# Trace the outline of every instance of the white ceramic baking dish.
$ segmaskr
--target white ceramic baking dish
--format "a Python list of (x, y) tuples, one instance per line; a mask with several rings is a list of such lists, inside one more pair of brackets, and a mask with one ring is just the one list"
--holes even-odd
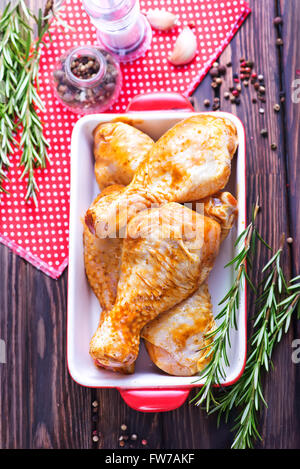
[[(71, 190), (70, 213), (69, 268), (68, 303), (67, 346), (69, 372), (74, 380), (81, 385), (91, 387), (115, 387), (119, 389), (126, 402), (135, 409), (146, 411), (159, 411), (170, 410), (177, 407), (183, 403), (192, 387), (201, 385), (201, 381), (195, 382), (195, 377), (178, 377), (170, 376), (159, 370), (150, 360), (142, 343), (136, 365), (136, 369), (134, 375), (123, 375), (100, 369), (95, 366), (89, 354), (89, 342), (98, 324), (100, 309), (98, 302), (88, 284), (85, 274), (83, 258), (82, 227), (81, 219), (98, 192), (93, 169), (93, 145), (92, 132), (98, 123), (108, 121), (117, 117), (117, 114), (99, 114), (82, 117), (75, 125), (72, 136), (71, 149)], [(220, 252), (209, 278), (209, 284), (215, 316), (220, 310), (219, 303), (231, 285), (233, 277), (233, 268), (224, 268), (225, 264), (234, 256), (234, 244), (236, 237), (245, 229), (245, 193), (246, 189), (245, 178), (245, 135), (242, 123), (236, 116), (221, 112), (213, 112), (214, 116), (225, 116), (233, 121), (237, 128), (239, 144), (237, 154), (232, 163), (232, 171), (229, 183), (226, 188), (232, 192), (238, 199), (239, 214), (236, 226), (221, 247)], [(186, 106), (172, 103), (172, 99), (167, 105), (163, 98), (158, 99), (159, 104), (154, 104), (154, 100), (150, 98), (144, 105), (147, 109), (158, 108), (165, 109), (161, 111), (130, 112), (124, 115), (134, 121), (136, 126), (156, 140), (168, 129), (176, 123), (192, 113), (185, 110), (167, 111), (166, 108), (191, 109), (187, 101)], [(226, 370), (225, 386), (238, 379), (244, 368), (246, 352), (246, 299), (244, 291), (241, 295), (238, 316), (238, 331), (231, 330), (231, 348), (228, 352), (230, 365)], [(144, 104), (138, 99), (131, 109), (140, 109)]]

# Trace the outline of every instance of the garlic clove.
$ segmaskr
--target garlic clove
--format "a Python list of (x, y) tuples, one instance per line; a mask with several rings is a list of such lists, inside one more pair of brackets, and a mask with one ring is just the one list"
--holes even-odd
[(196, 54), (197, 47), (197, 43), (196, 36), (190, 28), (186, 27), (182, 31), (179, 35), (175, 43), (173, 51), (167, 59), (174, 65), (183, 65), (188, 63), (193, 60)]
[(165, 10), (162, 10), (156, 9), (154, 10), (149, 10), (147, 14), (147, 16), (148, 20), (152, 27), (159, 30), (165, 31), (170, 29), (175, 25), (178, 18), (177, 16), (172, 13)]

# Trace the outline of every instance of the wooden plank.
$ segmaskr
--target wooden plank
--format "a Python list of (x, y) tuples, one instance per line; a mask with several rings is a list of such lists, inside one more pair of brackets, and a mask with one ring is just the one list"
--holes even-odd
[(286, 136), (285, 143), (285, 154), (287, 161), (288, 185), (289, 183), (288, 191), (290, 210), (291, 235), (294, 241), (291, 247), (294, 266), (294, 273), (299, 275), (300, 269), (300, 245), (299, 241), (300, 233), (300, 186), (299, 182), (300, 166), (299, 152), (300, 144), (300, 104), (300, 52), (294, 32), (299, 31), (300, 17), (299, 2), (296, 0), (280, 0), (278, 3), (277, 14), (283, 17), (283, 25), (277, 27), (277, 36), (283, 38), (283, 47), (278, 48), (280, 53), (282, 62), (281, 72), (282, 76), (282, 83), (285, 88), (286, 94), (285, 102), (281, 104), (282, 108), (282, 118)]
[[(100, 389), (95, 391), (95, 397), (99, 403), (99, 409), (96, 415), (98, 419), (94, 424), (94, 428), (99, 436), (99, 441), (96, 445), (99, 449), (103, 448), (107, 449), (116, 448), (123, 449), (138, 448), (160, 448), (162, 440), (162, 414), (156, 413), (150, 413), (138, 412), (127, 406), (121, 397), (118, 391), (114, 389), (110, 389), (102, 390)], [(120, 437), (125, 435), (124, 446), (120, 446)], [(133, 434), (137, 435), (137, 439), (132, 441), (131, 437)], [(121, 429), (122, 424), (127, 426), (126, 430)], [(143, 439), (147, 442), (144, 446), (142, 443)]]
[[(287, 176), (285, 169), (285, 151), (284, 140), (285, 130), (282, 125), (281, 115), (274, 112), (273, 107), (279, 100), (280, 87), (279, 72), (280, 66), (275, 43), (277, 35), (272, 21), (276, 13), (276, 3), (272, 0), (265, 0), (262, 8), (254, 5), (252, 15), (220, 59), (226, 64), (231, 59), (233, 67), (227, 74), (221, 97), (221, 109), (237, 114), (245, 124), (247, 141), (247, 207), (249, 212), (258, 195), (263, 209), (258, 222), (260, 230), (265, 239), (274, 247), (278, 246), (281, 232), (289, 233), (289, 229), (287, 217), (288, 201), (286, 188)], [(300, 388), (296, 378), (296, 373), (291, 361), (291, 343), (293, 339), (293, 329), (284, 337), (275, 354), (274, 361), (275, 368), (267, 377), (265, 388), (266, 398), (269, 404), (269, 411), (263, 410), (261, 422), (263, 441), (259, 446), (266, 448), (294, 448), (300, 445), (296, 408), (297, 393)], [(253, 87), (243, 88), (241, 96), (241, 103), (238, 107), (223, 99), (223, 91), (233, 84), (232, 73), (239, 73), (239, 61), (242, 57), (255, 61), (255, 70), (265, 76), (266, 94), (266, 103), (253, 104), (252, 99), (255, 95)], [(267, 252), (259, 247), (252, 276), (258, 281), (257, 275), (266, 260)], [(284, 259), (284, 268), (287, 275), (291, 275), (291, 257), (287, 249)], [(250, 313), (254, 306), (251, 292), (248, 292), (248, 301)], [(262, 128), (268, 128), (268, 138), (264, 138), (259, 134)], [(271, 151), (270, 146), (273, 142), (277, 144), (277, 151)], [(258, 108), (264, 108), (264, 114), (259, 114)]]
[[(277, 15), (283, 16), (283, 26), (279, 26), (277, 30), (277, 35), (283, 37), (283, 46), (279, 51), (281, 55), (281, 71), (282, 83), (286, 92), (286, 97), (285, 101), (282, 105), (282, 114), (283, 124), (285, 131), (285, 149), (288, 183), (289, 210), (290, 234), (293, 238), (293, 244), (290, 245), (293, 264), (293, 275), (299, 275), (300, 271), (300, 188), (299, 180), (300, 168), (299, 150), (300, 142), (300, 51), (297, 43), (296, 36), (299, 31), (300, 17), (299, 2), (296, 0), (278, 0), (277, 11)], [(300, 406), (296, 404), (294, 410), (295, 414), (294, 419), (296, 422), (293, 432), (299, 435), (300, 431)], [(294, 363), (295, 379), (295, 387), (299, 397), (300, 383), (300, 364)], [(300, 335), (300, 322), (294, 317), (293, 327), (294, 335), (293, 339), (299, 339)]]
[(51, 280), (1, 245), (0, 254), (0, 279), (2, 290), (5, 294), (0, 296), (0, 338), (6, 341), (7, 363), (1, 365), (0, 448), (89, 448), (91, 444), (91, 390), (80, 387), (72, 381), (68, 374), (66, 360), (66, 307), (67, 273), (58, 281)]
[[(67, 372), (65, 343), (67, 274), (57, 281), (50, 280), (4, 247), (0, 245), (0, 280), (4, 294), (0, 295), (0, 339), (4, 339), (7, 345), (7, 365), (0, 364), (1, 401), (0, 408), (0, 447), (5, 448), (118, 448), (120, 435), (136, 433), (139, 438), (135, 441), (127, 440), (124, 447), (142, 447), (141, 440), (146, 439), (148, 448), (222, 448), (230, 446), (232, 439), (229, 427), (223, 424), (217, 431), (215, 418), (187, 403), (178, 410), (164, 414), (152, 414), (138, 413), (127, 407), (116, 390), (92, 390), (79, 387), (72, 381)], [(285, 116), (274, 114), (272, 105), (279, 100), (280, 82), (280, 67), (283, 66), (287, 95), (299, 58), (295, 36), (290, 32), (297, 31), (297, 16), (289, 12), (298, 12), (296, 0), (264, 0), (262, 6), (250, 1), (253, 12), (221, 57), (221, 63), (233, 62), (233, 69), (229, 69), (221, 93), (221, 109), (237, 114), (245, 124), (247, 137), (247, 155), (248, 213), (258, 194), (264, 210), (261, 216), (260, 227), (263, 234), (273, 246), (277, 245), (281, 231), (288, 232), (287, 209), (291, 215), (291, 234), (296, 239), (299, 232), (299, 192), (296, 175), (299, 170), (297, 160), (299, 117), (299, 107), (286, 100)], [(275, 369), (268, 378), (265, 388), (269, 411), (262, 414), (263, 443), (259, 446), (267, 448), (294, 448), (300, 446), (299, 410), (296, 403), (300, 388), (299, 366), (291, 364), (291, 342), (297, 332), (296, 325), (293, 331), (286, 336), (275, 355)], [(256, 61), (258, 71), (264, 73), (267, 87), (265, 113), (262, 117), (250, 100), (253, 89), (243, 90), (241, 106), (234, 106), (222, 98), (223, 91), (232, 84), (232, 72), (238, 70), (239, 60), (242, 56)], [(272, 21), (280, 7), (286, 24), (283, 29), (284, 45), (283, 65), (275, 48), (276, 33)], [(195, 110), (205, 110), (202, 99), (214, 97), (207, 76), (195, 92)], [(294, 270), (299, 272), (299, 243), (294, 242), (292, 250)], [(256, 272), (266, 259), (266, 252), (258, 248)], [(263, 125), (269, 129), (269, 139), (265, 140), (258, 134)], [(278, 146), (277, 152), (270, 151), (270, 143), (275, 139)], [(99, 442), (92, 443), (92, 431), (99, 433)], [(291, 259), (287, 254), (285, 268), (289, 274)], [(250, 313), (253, 308), (253, 297), (249, 294), (248, 301)], [(95, 413), (92, 405), (94, 399), (100, 403)], [(290, 193), (287, 198), (286, 183), (289, 179)], [(124, 422), (128, 428), (124, 433), (120, 427)], [(45, 3), (40, 0), (34, 6), (41, 6)], [(284, 159), (287, 153), (288, 165)]]
[[(276, 5), (273, 0), (265, 1), (262, 7), (253, 5), (253, 12), (219, 60), (223, 65), (232, 62), (232, 68), (228, 68), (224, 84), (221, 88), (221, 110), (231, 112), (240, 117), (246, 127), (247, 145), (247, 208), (249, 214), (257, 195), (263, 208), (259, 223), (262, 234), (274, 247), (278, 245), (281, 232), (289, 233), (286, 213), (288, 206), (284, 153), (284, 130), (281, 120), (281, 116), (274, 113), (273, 106), (279, 99), (280, 84), (278, 76), (279, 72), (279, 65), (275, 43), (276, 35), (273, 25)], [(263, 437), (262, 448), (293, 448), (299, 446), (298, 420), (295, 401), (300, 388), (295, 369), (291, 362), (291, 342), (293, 338), (293, 329), (283, 340), (275, 354), (275, 371), (269, 375), (265, 388), (266, 395), (270, 410), (263, 412), (261, 429)], [(165, 417), (168, 421), (166, 432), (176, 425), (180, 432), (180, 441), (190, 447), (195, 444), (199, 447), (217, 447), (219, 443), (223, 447), (229, 447), (232, 438), (223, 427), (209, 440), (213, 432), (211, 425), (211, 417), (204, 423), (205, 414), (185, 407)], [(252, 86), (242, 89), (241, 104), (237, 106), (224, 99), (223, 94), (233, 83), (233, 73), (239, 73), (239, 62), (242, 57), (256, 61), (256, 70), (265, 76), (266, 90), (266, 103), (253, 104), (251, 100), (256, 94)], [(266, 261), (266, 250), (259, 247), (254, 273), (255, 278), (259, 269)], [(211, 99), (212, 94), (206, 85), (203, 94), (199, 90), (196, 97), (202, 102), (204, 98)], [(287, 251), (284, 264), (286, 273), (290, 275), (290, 257)], [(260, 129), (267, 127), (270, 137), (266, 139), (260, 136)], [(254, 299), (249, 291), (248, 296), (249, 311), (253, 311)], [(269, 148), (272, 142), (277, 143), (278, 149), (275, 153)], [(186, 421), (189, 421), (189, 432), (184, 431)], [(258, 110), (262, 106), (265, 110), (265, 114), (259, 114)], [(194, 433), (197, 428), (199, 436), (194, 440)]]
[[(88, 448), (92, 446), (91, 431), (91, 390), (82, 388), (72, 381), (67, 371), (66, 354), (66, 317), (67, 271), (57, 282), (50, 279), (1, 244), (0, 249), (0, 283), (3, 291), (0, 297), (0, 338), (6, 342), (7, 364), (0, 364), (1, 381), (0, 426), (0, 448)], [(30, 0), (27, 4), (36, 11), (46, 3), (42, 0), (36, 1)]]

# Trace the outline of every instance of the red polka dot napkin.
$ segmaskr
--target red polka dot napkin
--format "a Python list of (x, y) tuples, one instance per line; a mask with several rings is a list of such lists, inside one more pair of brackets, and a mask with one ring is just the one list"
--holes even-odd
[[(39, 187), (38, 206), (24, 201), (26, 190), (26, 180), (19, 181), (23, 170), (18, 167), (19, 155), (14, 155), (9, 173), (9, 180), (5, 186), (9, 193), (0, 195), (0, 241), (39, 269), (54, 278), (58, 278), (66, 266), (68, 259), (68, 226), (70, 175), (70, 142), (72, 129), (79, 116), (67, 110), (54, 97), (50, 81), (50, 77), (57, 58), (68, 49), (77, 45), (97, 43), (95, 30), (83, 8), (80, 0), (66, 0), (61, 12), (61, 17), (73, 28), (65, 32), (57, 26), (52, 33), (52, 43), (43, 52), (40, 69), (40, 95), (46, 105), (46, 110), (42, 117), (44, 123), (45, 135), (51, 145), (49, 153), (51, 160), (46, 169), (37, 171), (37, 182)], [(170, 10), (179, 16), (178, 25), (169, 32), (159, 32), (154, 30), (151, 48), (144, 56), (134, 62), (122, 65), (123, 87), (118, 100), (109, 111), (114, 112), (123, 112), (132, 98), (137, 94), (159, 91), (174, 91), (187, 95), (191, 94), (243, 22), (250, 11), (248, 4), (242, 0), (140, 0), (142, 12), (157, 8)], [(193, 62), (182, 67), (175, 67), (168, 62), (167, 58), (181, 28), (192, 23), (195, 25), (194, 30), (198, 43), (198, 53)]]

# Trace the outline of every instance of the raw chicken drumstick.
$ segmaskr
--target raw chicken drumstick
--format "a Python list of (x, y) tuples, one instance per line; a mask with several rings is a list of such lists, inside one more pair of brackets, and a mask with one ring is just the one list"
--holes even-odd
[(215, 193), (224, 187), (229, 179), (231, 168), (231, 160), (236, 150), (237, 144), (237, 132), (235, 126), (230, 120), (203, 114), (199, 114), (185, 119), (166, 132), (151, 148), (138, 168), (132, 181), (121, 193), (116, 195), (107, 202), (104, 197), (90, 207), (86, 215), (86, 223), (92, 232), (101, 238), (110, 236), (126, 225), (129, 220), (140, 211), (151, 206), (173, 201), (178, 202), (188, 202), (204, 198)]
[[(172, 308), (166, 313), (160, 314), (158, 318), (146, 325), (142, 331), (142, 338), (147, 339), (146, 344), (150, 357), (155, 364), (169, 374), (182, 375), (192, 375), (201, 370), (199, 366), (204, 366), (206, 361), (199, 350), (203, 345), (204, 338), (205, 322), (197, 320), (198, 316), (206, 317), (209, 327), (213, 327), (212, 313), (209, 293), (204, 283), (192, 296)], [(84, 256), (86, 272), (90, 285), (97, 297), (103, 310), (102, 316), (113, 307), (116, 297), (117, 287), (120, 275), (121, 257), (123, 239), (119, 238), (113, 239), (100, 239), (90, 233), (85, 224), (84, 231)], [(213, 217), (221, 226), (221, 234), (228, 233), (234, 222), (237, 215), (237, 201), (229, 192), (224, 192), (205, 199), (204, 208), (205, 215)], [(185, 332), (186, 342), (180, 346), (174, 342), (173, 328), (179, 330), (182, 323), (188, 323), (193, 327), (188, 327)], [(103, 191), (101, 197), (107, 193), (121, 190), (123, 186), (114, 186)], [(118, 368), (113, 370), (125, 373), (133, 372), (133, 364), (128, 367)], [(191, 340), (195, 344), (203, 343), (198, 348), (198, 353), (194, 353), (195, 348), (190, 347)], [(167, 337), (164, 348), (160, 339), (165, 333)], [(161, 325), (162, 332), (156, 327), (151, 327), (152, 323)], [(163, 326), (167, 323), (169, 330)], [(177, 350), (176, 354), (173, 350)]]
[[(109, 310), (114, 306), (121, 267), (121, 258), (123, 239), (119, 238), (112, 238), (100, 239), (91, 233), (84, 222), (83, 236), (84, 252), (84, 261), (86, 274), (90, 285), (100, 304), (102, 310)], [(97, 197), (94, 202), (107, 195), (112, 194), (117, 194), (121, 192), (124, 186), (118, 185), (113, 185), (103, 190)]]
[[(113, 306), (115, 301), (121, 266), (121, 257), (123, 240), (119, 238), (111, 239), (112, 238), (100, 239), (91, 234), (84, 222), (83, 236), (84, 252), (84, 261), (86, 273), (89, 283), (99, 302), (102, 309), (100, 321)], [(124, 187), (119, 185), (113, 185), (103, 190), (97, 199), (109, 194), (120, 192)], [(117, 371), (125, 374), (134, 373), (134, 362), (131, 365), (117, 368), (109, 367), (112, 371)]]
[(207, 277), (218, 253), (220, 241), (220, 225), (215, 221), (209, 218), (176, 203), (169, 203), (157, 208), (143, 211), (133, 218), (127, 227), (127, 237), (123, 242), (121, 269), (115, 305), (101, 320), (98, 328), (90, 343), (90, 354), (100, 366), (117, 367), (131, 364), (137, 359), (141, 331), (144, 326), (162, 312), (172, 307), (187, 298)]
[(147, 135), (134, 127), (123, 122), (114, 121), (100, 124), (95, 128), (93, 134), (94, 138), (95, 176), (100, 189), (101, 190), (108, 186), (116, 184), (126, 185), (130, 183), (138, 166), (144, 159), (146, 155), (154, 143), (152, 139)]
[(141, 336), (145, 341), (146, 348), (153, 363), (161, 369), (169, 374), (179, 376), (191, 376), (202, 370), (209, 361), (209, 355), (211, 339), (205, 339), (205, 335), (212, 331), (215, 327), (215, 323), (213, 315), (210, 295), (207, 284), (205, 281), (191, 296), (169, 310), (162, 313), (143, 328)]
[[(213, 317), (210, 296), (207, 284), (204, 282), (193, 295), (169, 310), (161, 314), (143, 328), (141, 335), (144, 339), (147, 350), (152, 361), (161, 369), (169, 374), (180, 376), (189, 376), (201, 371), (210, 360), (209, 351), (209, 345), (211, 341), (205, 338), (205, 334), (210, 333), (215, 326)], [(223, 192), (204, 200), (204, 214), (216, 220), (221, 225), (221, 240), (225, 239), (234, 223), (238, 212), (236, 199), (228, 192)]]

